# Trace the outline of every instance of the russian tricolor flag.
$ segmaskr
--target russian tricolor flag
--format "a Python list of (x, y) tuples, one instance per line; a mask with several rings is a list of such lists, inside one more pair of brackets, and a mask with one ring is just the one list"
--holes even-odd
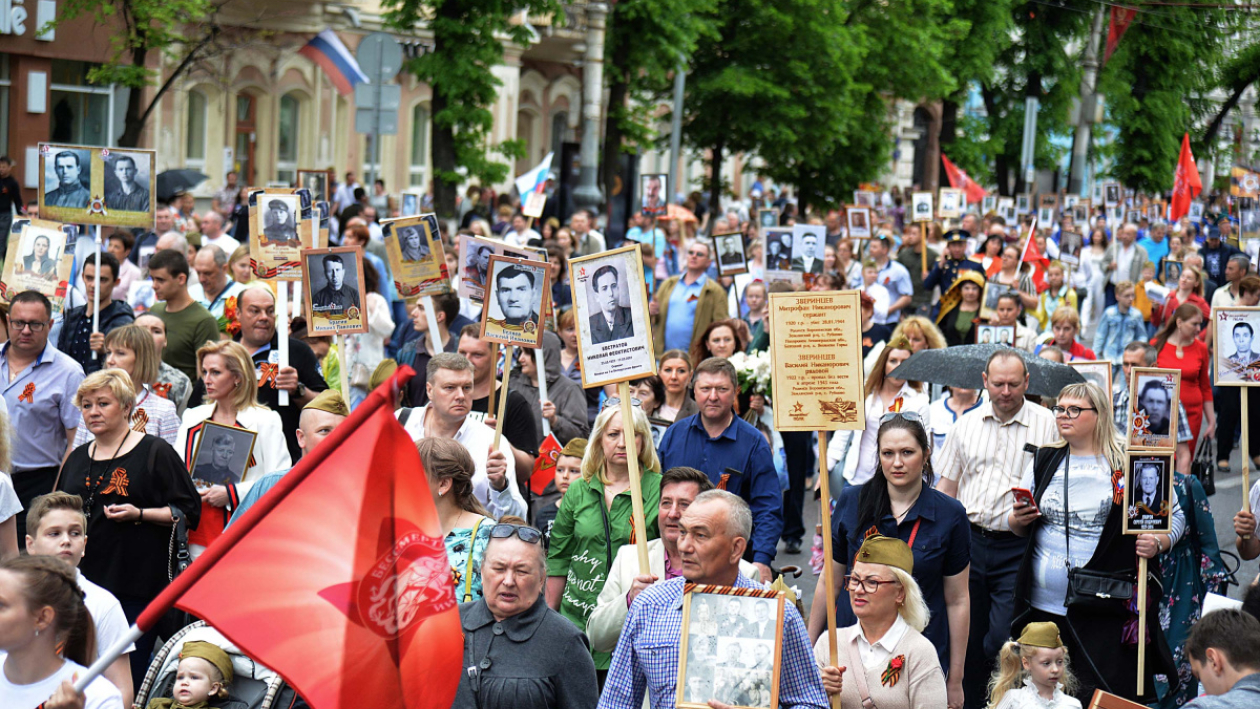
[(519, 193), (522, 197), (532, 192), (539, 192), (543, 190), (550, 171), (553, 153), (548, 153), (539, 164), (528, 172), (516, 178), (515, 184)]
[(345, 95), (353, 94), (355, 85), (361, 83), (368, 83), (369, 79), (336, 34), (330, 29), (324, 29), (297, 52), (318, 64), (328, 76), (340, 94)]

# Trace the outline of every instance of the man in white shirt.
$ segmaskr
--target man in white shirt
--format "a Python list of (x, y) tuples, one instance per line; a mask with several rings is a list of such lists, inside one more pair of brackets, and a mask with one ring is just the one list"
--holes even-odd
[(1227, 261), (1224, 273), (1228, 287), (1219, 287), (1212, 293), (1211, 308), (1230, 307), (1237, 305), (1240, 297), (1239, 282), (1248, 274), (1250, 266), (1250, 260), (1246, 255), (1238, 254), (1233, 256)]
[(511, 229), (504, 234), (504, 241), (514, 246), (541, 246), (542, 238), (540, 234), (529, 226), (529, 220), (522, 212), (518, 212), (513, 215), (511, 222)]
[(573, 256), (585, 256), (606, 250), (606, 242), (604, 236), (593, 229), (593, 218), (588, 210), (578, 210), (570, 218), (570, 229), (572, 233), (575, 246)]
[(211, 210), (204, 215), (201, 222), (201, 243), (203, 247), (209, 245), (216, 246), (230, 256), (240, 246), (240, 242), (231, 236), (224, 233), (224, 219), (217, 211)]
[(470, 452), (476, 467), (472, 480), (475, 496), (497, 520), (505, 515), (527, 517), (527, 508), (517, 486), (514, 460), (506, 436), (500, 439), (498, 447), (492, 450), (494, 430), (477, 419), (468, 417), (473, 400), (474, 367), (463, 355), (443, 352), (431, 358), (426, 368), (428, 404), (420, 408), (400, 410), (396, 416), (415, 442), (431, 436), (450, 438), (462, 444)]
[(215, 245), (207, 245), (200, 249), (193, 260), (192, 265), (201, 286), (202, 297), (197, 301), (209, 310), (214, 317), (219, 318), (223, 316), (227, 300), (238, 295), (244, 289), (243, 285), (230, 279), (228, 271), (228, 254)]
[(1117, 232), (1115, 242), (1108, 247), (1102, 259), (1101, 268), (1107, 275), (1105, 290), (1105, 306), (1116, 305), (1115, 286), (1124, 281), (1141, 282), (1141, 270), (1149, 258), (1146, 250), (1136, 243), (1138, 228), (1136, 224), (1126, 223)]
[(354, 172), (350, 171), (345, 174), (345, 181), (337, 187), (332, 202), (333, 213), (338, 214), (346, 208), (355, 203), (355, 189), (361, 189), (361, 185), (356, 181)]

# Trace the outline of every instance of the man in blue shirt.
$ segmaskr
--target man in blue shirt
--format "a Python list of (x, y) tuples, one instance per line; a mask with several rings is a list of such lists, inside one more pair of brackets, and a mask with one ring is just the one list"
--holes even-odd
[(655, 352), (662, 353), (672, 349), (689, 350), (694, 338), (701, 334), (711, 323), (728, 317), (727, 293), (717, 282), (706, 275), (712, 259), (709, 243), (696, 239), (687, 246), (686, 272), (662, 281), (649, 306), (651, 317)]
[(894, 324), (900, 321), (902, 310), (910, 305), (914, 291), (912, 280), (906, 267), (890, 258), (892, 239), (887, 236), (880, 236), (870, 242), (868, 248), (870, 256), (875, 262), (878, 268), (877, 282), (888, 291), (890, 299), (888, 310), (887, 323)]
[(1147, 236), (1139, 240), (1139, 244), (1146, 250), (1149, 260), (1153, 263), (1158, 265), (1162, 259), (1169, 254), (1169, 245), (1166, 236), (1168, 227), (1163, 223), (1153, 225), (1149, 230)]
[(700, 408), (700, 413), (681, 419), (666, 430), (658, 449), (664, 470), (681, 465), (698, 468), (719, 488), (737, 494), (749, 504), (753, 517), (750, 559), (760, 570), (762, 582), (769, 583), (771, 579), (770, 565), (777, 554), (777, 544), (783, 529), (782, 499), (770, 447), (764, 436), (750, 424), (734, 414), (733, 407), (738, 390), (736, 370), (725, 358), (708, 358), (696, 368), (693, 381), (696, 401)]
[(1185, 652), (1194, 674), (1203, 685), (1207, 694), (1184, 705), (1188, 709), (1249, 709), (1260, 704), (1260, 622), (1243, 610), (1229, 609), (1208, 613), (1193, 627), (1185, 644)]

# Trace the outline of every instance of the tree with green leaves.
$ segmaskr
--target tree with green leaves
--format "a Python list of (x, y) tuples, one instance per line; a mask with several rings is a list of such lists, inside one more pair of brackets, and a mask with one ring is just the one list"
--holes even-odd
[[(218, 34), (219, 28), (213, 21), (213, 15), (226, 0), (61, 0), (57, 20), (49, 24), (52, 28), (82, 18), (89, 18), (99, 27), (117, 27), (122, 31), (110, 37), (111, 54), (107, 62), (90, 70), (86, 79), (93, 84), (122, 86), (129, 90), (124, 119), (124, 131), (117, 141), (121, 147), (135, 147), (148, 120), (162, 97)], [(162, 53), (176, 63), (150, 100), (145, 104), (143, 92), (159, 78), (158, 72), (148, 66), (151, 58)]]
[(509, 177), (511, 166), (490, 157), (490, 151), (513, 160), (525, 154), (522, 142), (516, 139), (489, 146), (494, 119), (491, 109), (502, 83), (493, 75), (493, 67), (503, 62), (504, 40), (526, 46), (530, 43), (530, 29), (512, 20), (523, 11), (531, 15), (559, 12), (561, 6), (553, 0), (383, 0), (386, 26), (402, 32), (412, 32), (423, 23), (433, 34), (433, 50), (408, 60), (405, 66), (417, 79), (432, 86), (432, 157), (434, 168), (434, 202), (437, 213), (445, 218), (456, 215), (456, 186), (466, 179), (478, 179), (484, 184), (500, 182)]

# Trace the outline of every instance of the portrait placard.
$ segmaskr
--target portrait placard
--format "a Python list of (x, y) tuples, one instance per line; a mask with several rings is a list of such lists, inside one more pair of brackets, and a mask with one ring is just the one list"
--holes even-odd
[(1123, 534), (1172, 533), (1172, 491), (1173, 451), (1142, 451), (1126, 453), (1124, 490), (1125, 512), (1123, 519)]
[(1037, 211), (1037, 218), (1039, 223), (1046, 224), (1051, 224), (1054, 220), (1054, 209), (1051, 207), (1039, 207)]
[(0, 298), (7, 302), (18, 293), (31, 290), (39, 292), (52, 302), (54, 316), (62, 312), (74, 261), (74, 247), (77, 240), (77, 230), (75, 226), (42, 219), (18, 218), (12, 222), (0, 285)]
[(792, 228), (786, 227), (764, 228), (762, 235), (765, 266), (768, 275), (792, 276), (792, 248), (794, 240)]
[(405, 191), (401, 193), (400, 217), (419, 215), (421, 211), (422, 197), (422, 193), (415, 191)]
[(1014, 199), (1010, 197), (999, 197), (998, 204), (998, 212), (1003, 218), (1008, 225), (1016, 223), (1018, 216), (1016, 212)]
[(297, 174), (297, 185), (308, 190), (313, 202), (326, 201), (331, 199), (329, 187), (333, 182), (333, 172), (329, 170), (298, 169)]
[[(911, 221), (916, 222), (929, 222), (934, 219), (933, 200), (934, 195), (930, 192), (914, 192), (912, 195), (912, 214)], [(858, 204), (862, 204), (859, 200)]]
[(484, 238), (466, 234), (456, 235), (457, 250), (459, 255), (460, 273), (458, 292), (459, 297), (468, 298), (479, 304), (483, 302), (485, 297), (485, 287), (488, 277), (490, 256), (495, 255), (538, 261), (547, 261), (546, 250), (527, 246), (511, 246), (500, 240)]
[(731, 276), (748, 273), (747, 256), (745, 252), (743, 237), (739, 231), (730, 233), (713, 235), (713, 240), (716, 250), (717, 267), (719, 276)]
[[(1056, 193), (1040, 193), (1038, 196), (1038, 208), (1049, 208), (1052, 210), (1057, 212), (1059, 205), (1059, 195)], [(1052, 219), (1047, 221), (1047, 223), (1054, 220)]]
[(1069, 212), (1076, 207), (1080, 200), (1080, 194), (1065, 194), (1063, 197), (1063, 203), (1062, 205), (1065, 212)]
[(145, 228), (154, 229), (154, 207), (157, 201), (155, 163), (156, 151), (130, 148), (125, 149), (38, 143), (39, 173), (37, 196), (40, 218), (65, 223)]
[(772, 228), (779, 225), (780, 211), (778, 208), (762, 208), (757, 211), (758, 224), (761, 229)]
[(1260, 209), (1252, 208), (1239, 210), (1239, 232), (1240, 242), (1244, 239), (1252, 239), (1260, 237)]
[(1202, 223), (1205, 212), (1205, 206), (1203, 202), (1197, 200), (1190, 203), (1188, 215), (1191, 220), (1196, 223)]
[(684, 590), (679, 669), (675, 706), (681, 709), (707, 709), (712, 699), (731, 706), (753, 709), (777, 709), (785, 600), (783, 592), (716, 586), (705, 586), (688, 583)]
[(985, 283), (979, 317), (983, 320), (993, 320), (996, 316), (996, 310), (998, 299), (1003, 295), (1007, 293), (1018, 293), (1017, 288), (995, 282), (989, 281)]
[(1177, 443), (1178, 411), (1181, 370), (1135, 367), (1131, 371), (1127, 433), (1127, 442), (1130, 449), (1142, 449), (1175, 450)]
[(326, 201), (320, 201), (315, 203), (314, 212), (317, 218), (317, 223), (314, 246), (316, 248), (327, 248), (329, 244), (329, 236), (331, 228), (331, 204)]
[(542, 346), (545, 294), (550, 292), (550, 270), (547, 263), (492, 255), (489, 262), (489, 295), (482, 309), (480, 339), (507, 345), (535, 348)]
[(300, 254), (305, 267), (306, 277), (303, 282), (308, 332), (312, 336), (363, 333), (368, 331), (365, 309), (366, 298), (362, 262), (362, 250), (358, 247), (334, 247), (323, 249), (303, 249)]
[(870, 238), (872, 234), (870, 208), (853, 205), (846, 208), (846, 218), (849, 237), (857, 239)]
[(857, 205), (867, 207), (875, 207), (875, 193), (872, 191), (858, 190), (854, 192), (854, 203)]
[(1094, 203), (1101, 204), (1103, 203), (1103, 188), (1102, 184), (1095, 181), (1091, 187), (1091, 198)]
[(1018, 215), (1029, 214), (1032, 210), (1032, 193), (1024, 193), (1016, 195), (1016, 211)]
[(1223, 307), (1213, 309), (1215, 366), (1216, 386), (1260, 386), (1260, 345), (1255, 336), (1260, 330), (1260, 307)]
[(251, 192), (248, 197), (249, 227), (251, 266), (255, 277), (264, 280), (279, 280), (296, 281), (302, 278), (301, 250), (314, 246), (314, 233), (310, 193), (305, 188), (293, 189), (270, 188)]
[(939, 217), (948, 219), (961, 217), (965, 206), (965, 196), (962, 189), (948, 188), (941, 188), (939, 191), (939, 206), (937, 212)]
[(193, 456), (189, 463), (188, 469), (198, 490), (203, 491), (214, 485), (235, 485), (245, 480), (250, 464), (257, 433), (251, 430), (205, 421), (195, 434), (197, 438)]
[(636, 379), (655, 374), (656, 364), (648, 312), (648, 301), (640, 248), (638, 243), (616, 249), (570, 260), (570, 283), (578, 330), (579, 355), (583, 389)]
[(818, 292), (771, 293), (769, 297), (769, 316), (773, 385), (775, 395), (774, 426), (779, 431), (860, 430), (866, 428), (861, 357), (861, 316), (859, 292), (854, 290)]
[(531, 192), (525, 198), (522, 210), (523, 215), (529, 218), (537, 219), (541, 218), (547, 198), (546, 194), (542, 192)]
[(640, 187), (641, 213), (648, 216), (658, 217), (666, 214), (667, 210), (669, 190), (668, 174), (645, 174), (640, 176)]
[(1178, 284), (1184, 269), (1184, 263), (1179, 260), (1171, 259), (1166, 257), (1162, 262), (1161, 282), (1165, 285), (1170, 287), (1174, 287)]
[(1015, 326), (1007, 326), (984, 324), (978, 324), (976, 327), (976, 344), (1005, 344), (1009, 346), (1013, 346), (1015, 337)]
[(823, 273), (823, 259), (825, 243), (826, 229), (825, 225), (797, 224), (792, 227), (792, 245), (790, 270), (799, 273), (817, 275)]
[(439, 295), (452, 291), (437, 218), (435, 214), (386, 219), (381, 222), (384, 241), (396, 291), (405, 301), (414, 302), (418, 297)]
[(1060, 234), (1059, 250), (1060, 250), (1059, 260), (1066, 265), (1073, 266), (1080, 266), (1080, 256), (1083, 246), (1084, 241), (1082, 233), (1065, 231)]
[(986, 194), (981, 201), (981, 211), (982, 215), (986, 215), (995, 212), (997, 204), (997, 194)]
[(1068, 365), (1075, 369), (1087, 382), (1092, 383), (1100, 387), (1105, 395), (1112, 396), (1112, 374), (1113, 366), (1111, 361), (1105, 360), (1096, 360), (1094, 361), (1076, 361), (1068, 362)]

